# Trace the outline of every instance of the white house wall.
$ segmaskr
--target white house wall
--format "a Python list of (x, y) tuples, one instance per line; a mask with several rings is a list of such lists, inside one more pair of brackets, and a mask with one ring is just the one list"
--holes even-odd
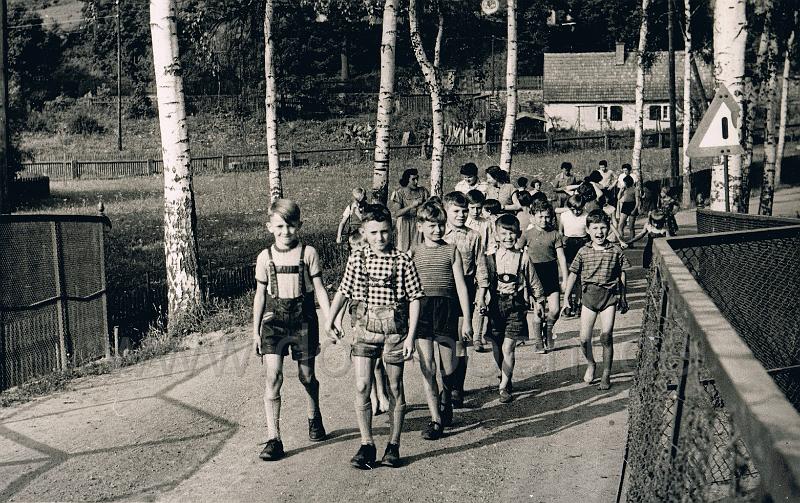
[[(546, 130), (556, 127), (560, 129), (571, 129), (575, 131), (598, 131), (631, 129), (635, 128), (635, 103), (553, 103), (544, 105), (544, 112), (547, 119)], [(649, 106), (653, 105), (666, 106), (668, 102), (645, 103), (644, 118), (644, 129), (649, 130), (665, 130), (669, 128), (668, 117), (663, 120), (659, 121), (649, 119)], [(604, 106), (609, 107), (609, 117), (611, 105), (622, 107), (622, 121), (601, 120), (597, 120), (597, 106)], [(682, 119), (681, 110), (677, 109), (676, 114), (679, 125)]]

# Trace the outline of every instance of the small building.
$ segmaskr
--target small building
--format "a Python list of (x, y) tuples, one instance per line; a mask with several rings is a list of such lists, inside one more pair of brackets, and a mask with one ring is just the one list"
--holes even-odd
[[(637, 56), (635, 50), (627, 54), (624, 45), (619, 43), (614, 52), (570, 53), (544, 53), (543, 88), (544, 111), (548, 129), (571, 129), (579, 131), (631, 129), (635, 127), (635, 99)], [(662, 51), (656, 53), (652, 67), (645, 73), (644, 92), (644, 128), (651, 130), (668, 129), (669, 122), (668, 52)], [(677, 121), (681, 123), (683, 103), (683, 52), (676, 52), (676, 106)], [(713, 96), (713, 77), (710, 68), (697, 61), (707, 96)]]

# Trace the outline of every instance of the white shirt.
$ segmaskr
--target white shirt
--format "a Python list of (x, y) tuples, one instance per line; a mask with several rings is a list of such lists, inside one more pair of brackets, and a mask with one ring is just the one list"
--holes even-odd
[(455, 190), (461, 192), (465, 194), (471, 190), (477, 190), (485, 194), (486, 192), (486, 186), (485, 182), (478, 182), (474, 185), (470, 185), (464, 180), (460, 180), (455, 186)]
[(624, 179), (626, 176), (630, 176), (633, 180), (635, 185), (639, 182), (638, 177), (632, 171), (630, 175), (626, 175), (623, 171), (619, 176), (617, 180), (617, 187), (621, 189), (626, 187), (625, 186)]

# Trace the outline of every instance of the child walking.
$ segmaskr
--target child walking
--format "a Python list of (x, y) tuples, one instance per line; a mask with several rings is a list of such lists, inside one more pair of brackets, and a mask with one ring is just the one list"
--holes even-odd
[(666, 237), (669, 235), (667, 227), (667, 218), (661, 210), (651, 210), (648, 215), (648, 222), (640, 233), (633, 237), (630, 242), (634, 242), (646, 236), (647, 240), (643, 253), (643, 268), (648, 269), (652, 262), (652, 249), (654, 239)]
[(415, 265), (406, 253), (398, 251), (392, 244), (392, 223), (390, 211), (382, 205), (374, 204), (366, 206), (363, 215), (361, 231), (369, 247), (353, 252), (350, 256), (341, 282), (333, 300), (325, 327), (332, 340), (336, 341), (335, 319), (347, 300), (350, 300), (351, 326), (353, 333), (352, 358), (355, 369), (356, 381), (355, 411), (361, 438), (361, 446), (350, 462), (353, 467), (360, 469), (370, 469), (376, 466), (376, 449), (372, 433), (372, 409), (370, 394), (376, 360), (382, 359), (389, 383), (391, 416), (390, 438), (380, 464), (392, 467), (400, 466), (399, 447), (405, 412), (405, 398), (403, 384), (403, 364), (413, 354), (421, 298), (424, 294)]
[(599, 390), (608, 390), (611, 386), (610, 378), (613, 359), (613, 331), (618, 301), (622, 306), (626, 306), (626, 270), (630, 268), (630, 264), (620, 248), (608, 241), (610, 218), (601, 210), (594, 210), (587, 215), (587, 232), (591, 240), (587, 245), (580, 249), (570, 267), (570, 272), (565, 291), (565, 304), (569, 307), (569, 295), (579, 275), (583, 290), (580, 337), (582, 349), (588, 365), (584, 378), (585, 383), (590, 383), (594, 380), (596, 367), (592, 346), (592, 337), (595, 321), (599, 315), (601, 327), (600, 338), (603, 354), (603, 372), (600, 382)]
[(362, 217), (362, 213), (367, 203), (366, 198), (366, 192), (362, 187), (357, 187), (352, 190), (352, 199), (343, 212), (337, 231), (336, 243), (343, 243), (350, 236), (357, 234), (360, 228)]
[(485, 304), (485, 289), (480, 288), (477, 295), (478, 301), (478, 310), (487, 310), (491, 328), (487, 337), (491, 340), (494, 359), (501, 372), (499, 388), (500, 402), (507, 403), (513, 400), (512, 380), (515, 363), (515, 350), (517, 341), (523, 341), (529, 337), (526, 321), (526, 313), (529, 308), (537, 310), (539, 317), (543, 316), (545, 298), (542, 285), (528, 256), (514, 247), (521, 234), (518, 220), (514, 215), (503, 214), (496, 221), (496, 237), (498, 244), (497, 250), (487, 255), (487, 267), (491, 296), (488, 309)]
[[(561, 213), (559, 219), (559, 230), (564, 240), (564, 251), (567, 267), (569, 267), (580, 249), (590, 241), (586, 229), (586, 217), (582, 198), (576, 194), (568, 198), (566, 203), (568, 211)], [(580, 279), (578, 276), (573, 293), (569, 294), (565, 290), (564, 295), (570, 295), (569, 309), (565, 304), (563, 311), (564, 318), (574, 318), (579, 314), (581, 305), (581, 294)]]
[[(493, 222), (484, 216), (483, 206), (486, 198), (482, 192), (475, 190), (471, 190), (466, 195), (468, 203), (468, 218), (465, 225), (479, 234), (484, 250), (484, 256), (489, 246), (496, 246), (493, 236)], [(475, 351), (481, 353), (489, 351), (485, 337), (488, 326), (485, 314), (480, 312), (476, 309), (474, 313), (474, 323), (473, 323), (475, 334), (473, 347)]]
[[(488, 278), (486, 270), (484, 241), (480, 235), (466, 225), (469, 211), (469, 204), (468, 199), (458, 192), (452, 192), (444, 196), (444, 205), (447, 216), (446, 228), (443, 238), (445, 242), (455, 245), (461, 256), (468, 296), (468, 304), (471, 309), (475, 305), (476, 295), (478, 287), (488, 288)], [(466, 349), (467, 343), (457, 340), (456, 347), (457, 364), (453, 379), (452, 402), (454, 408), (463, 408), (464, 384), (466, 376), (468, 359)], [(473, 346), (483, 347), (483, 343), (480, 336), (481, 322), (479, 315), (469, 317), (466, 313), (462, 313), (459, 323), (470, 325), (474, 334), (478, 334), (477, 340), (473, 334)]]
[[(425, 440), (436, 440), (442, 437), (443, 428), (451, 423), (453, 410), (451, 399), (456, 369), (456, 342), (460, 340), (471, 340), (473, 331), (470, 324), (466, 323), (459, 327), (459, 317), (462, 313), (469, 320), (471, 312), (461, 256), (456, 246), (443, 240), (447, 215), (440, 202), (429, 200), (418, 211), (418, 229), (423, 237), (423, 243), (412, 249), (412, 254), (425, 294), (420, 300), (420, 313), (416, 341), (427, 404), (431, 415), (431, 420), (421, 434)], [(443, 388), (440, 398), (437, 380), (437, 366), (435, 356), (437, 352), (441, 363)]]
[(298, 376), (307, 393), (308, 430), (310, 441), (321, 441), (326, 437), (319, 406), (319, 383), (315, 375), (315, 358), (319, 353), (319, 325), (314, 300), (315, 295), (324, 318), (329, 312), (329, 300), (321, 278), (320, 264), (317, 252), (313, 247), (304, 245), (299, 241), (298, 232), (302, 225), (299, 206), (289, 199), (278, 199), (270, 206), (267, 227), (276, 242), (258, 255), (255, 274), (257, 283), (253, 306), (253, 341), (256, 353), (266, 360), (266, 381), (264, 397), (268, 439), (260, 455), (262, 460), (273, 461), (282, 458), (285, 454), (280, 431), (281, 388), (283, 381), (283, 369), (284, 357), (290, 354), (298, 364)]
[[(554, 326), (560, 314), (560, 295), (568, 274), (562, 236), (554, 227), (555, 214), (552, 205), (547, 201), (536, 200), (530, 207), (531, 222), (532, 226), (524, 232), (517, 245), (519, 249), (526, 250), (537, 276), (543, 287), (547, 305), (546, 320), (534, 311), (528, 313), (527, 318), (529, 330), (534, 340), (536, 352), (541, 353), (546, 353), (553, 350), (553, 332)], [(559, 273), (564, 282), (559, 281)]]

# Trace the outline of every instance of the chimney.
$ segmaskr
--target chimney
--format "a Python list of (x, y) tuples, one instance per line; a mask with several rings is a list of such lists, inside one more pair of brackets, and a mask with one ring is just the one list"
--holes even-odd
[(622, 42), (617, 42), (615, 52), (615, 65), (619, 66), (625, 64), (625, 44)]

